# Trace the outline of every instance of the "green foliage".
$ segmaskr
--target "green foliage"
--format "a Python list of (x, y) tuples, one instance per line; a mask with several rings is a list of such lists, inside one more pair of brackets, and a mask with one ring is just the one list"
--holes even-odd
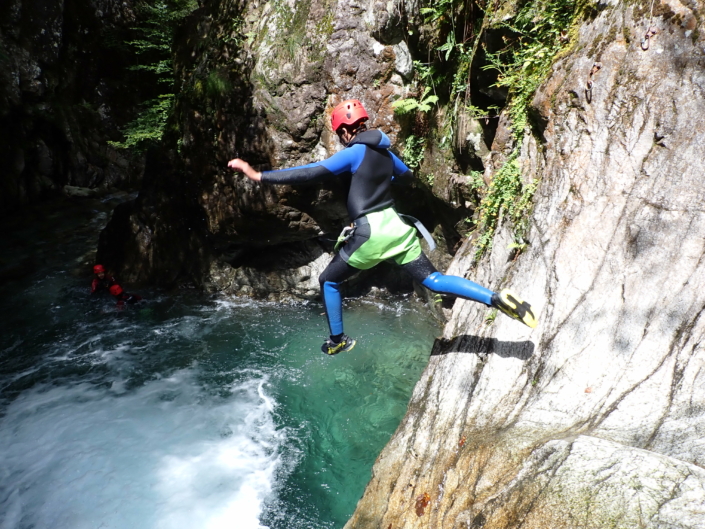
[(140, 63), (132, 67), (133, 70), (141, 70), (153, 72), (163, 81), (164, 77), (170, 78), (172, 72), (171, 55), (171, 48), (175, 29), (184, 17), (197, 8), (196, 0), (158, 0), (154, 3), (142, 2), (137, 4), (137, 12), (141, 22), (133, 29), (138, 37), (125, 43), (134, 51)]
[(448, 14), (452, 12), (455, 4), (454, 0), (434, 0), (429, 2), (429, 6), (420, 8), (420, 13), (427, 22), (437, 22), (441, 19), (448, 16)]
[(531, 208), (533, 196), (537, 185), (537, 180), (525, 185), (522, 180), (521, 169), (516, 151), (500, 169), (495, 175), (479, 205), (475, 225), (480, 234), (477, 243), (476, 259), (480, 258), (485, 252), (491, 250), (494, 236), (497, 228), (505, 217), (513, 224), (516, 239), (521, 241), (528, 228), (528, 216)]
[(484, 322), (486, 325), (490, 325), (494, 323), (498, 314), (498, 309), (493, 308), (488, 311), (485, 317)]
[(528, 243), (522, 240), (523, 241), (515, 241), (509, 244), (507, 248), (510, 249), (515, 249), (519, 251), (517, 252), (522, 252), (526, 247)]
[(227, 76), (217, 71), (213, 71), (208, 74), (205, 83), (205, 91), (207, 96), (211, 98), (215, 98), (225, 94), (232, 90), (232, 85)]
[(174, 94), (170, 92), (173, 84), (173, 74), (172, 43), (175, 30), (184, 18), (198, 7), (196, 0), (159, 0), (152, 2), (144, 1), (136, 5), (139, 22), (133, 30), (137, 37), (125, 43), (135, 55), (137, 64), (131, 66), (131, 70), (144, 72), (156, 79), (156, 86), (164, 85), (155, 97), (143, 103), (139, 115), (122, 130), (125, 140), (121, 142), (109, 142), (113, 147), (143, 150), (148, 144), (160, 141), (163, 136), (168, 120), (173, 108)]
[(484, 189), (486, 186), (484, 181), (483, 172), (477, 171), (472, 170), (468, 176), (468, 179), (472, 188), (479, 191)]
[(168, 119), (173, 109), (174, 94), (161, 94), (158, 98), (148, 101), (143, 104), (143, 109), (135, 120), (128, 124), (123, 131), (126, 140), (122, 142), (107, 141), (112, 146), (118, 148), (132, 148), (139, 149), (144, 148), (147, 143), (158, 142), (162, 139)]
[[(439, 28), (439, 40), (435, 48), (437, 69), (451, 74), (447, 93), (454, 112), (450, 114), (445, 127), (453, 129), (455, 116), (461, 111), (471, 116), (482, 117), (495, 114), (498, 108), (479, 109), (470, 104), (471, 84), (471, 68), (479, 46), (486, 40), (482, 36), (488, 29), (503, 30), (506, 34), (504, 48), (493, 53), (485, 47), (485, 53), (489, 63), (483, 68), (498, 71), (497, 87), (507, 87), (509, 93), (508, 106), (516, 138), (521, 136), (527, 123), (528, 105), (536, 89), (546, 77), (557, 54), (570, 42), (569, 35), (571, 29), (585, 9), (586, 0), (531, 0), (519, 3), (512, 0), (500, 0), (476, 3), (474, 9), (469, 9), (466, 0), (421, 0), (420, 13), (427, 24)], [(425, 82), (426, 86), (433, 85), (437, 94), (439, 85), (446, 81), (443, 75), (437, 75), (433, 83)]]
[(402, 160), (409, 168), (413, 170), (419, 167), (423, 160), (425, 151), (426, 139), (413, 135), (411, 135), (406, 138), (404, 145), (404, 149), (402, 153)]
[[(515, 241), (512, 248), (522, 252), (527, 243), (523, 237), (528, 229), (528, 219), (537, 182), (523, 184), (518, 156), (524, 134), (529, 121), (529, 105), (536, 90), (548, 75), (552, 64), (569, 44), (578, 21), (588, 10), (587, 0), (502, 0), (477, 2), (471, 5), (464, 0), (420, 0), (420, 13), (427, 25), (437, 30), (434, 52), (425, 68), (423, 86), (431, 86), (442, 101), (448, 100), (449, 109), (439, 134), (441, 146), (448, 146), (460, 114), (478, 119), (497, 116), (502, 109), (495, 106), (480, 108), (474, 105), (471, 96), (473, 91), (471, 71), (483, 64), (477, 64), (479, 46), (483, 46), (487, 62), (483, 69), (498, 72), (495, 86), (508, 89), (506, 108), (511, 118), (516, 148), (488, 186), (484, 183), (481, 173), (470, 172), (469, 179), (478, 201), (473, 223), (474, 229), (478, 236), (476, 259), (490, 249), (497, 228), (504, 218), (513, 223)], [(500, 50), (486, 48), (486, 43), (498, 41), (484, 38), (490, 29), (503, 38), (503, 46)], [(398, 105), (403, 109), (417, 110), (403, 99)], [(418, 83), (422, 75), (417, 67), (416, 74)]]
[(581, 11), (581, 0), (544, 0), (539, 2), (529, 2), (523, 5), (516, 15), (498, 23), (496, 27), (508, 29), (518, 37), (506, 41), (507, 46), (496, 53), (487, 53), (489, 64), (484, 69), (496, 70), (499, 74), (496, 86), (509, 88), (508, 108), (512, 121), (515, 137), (521, 137), (528, 122), (528, 106), (536, 90), (548, 75), (551, 65), (560, 51), (569, 41), (568, 32), (577, 19)]
[(422, 95), (418, 100), (414, 98), (407, 98), (396, 101), (391, 105), (395, 113), (400, 114), (405, 114), (415, 112), (427, 112), (431, 110), (432, 106), (438, 102), (438, 97), (435, 95), (428, 95), (431, 89), (426, 87)]

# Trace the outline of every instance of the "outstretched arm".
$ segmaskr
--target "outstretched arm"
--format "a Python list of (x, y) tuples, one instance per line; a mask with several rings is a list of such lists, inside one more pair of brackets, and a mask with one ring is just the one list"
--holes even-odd
[(240, 159), (231, 160), (227, 166), (233, 169), (242, 172), (250, 179), (269, 184), (280, 184), (291, 185), (317, 182), (347, 172), (354, 172), (359, 166), (364, 156), (365, 149), (364, 145), (356, 145), (349, 148), (342, 150), (325, 160), (291, 168), (260, 172), (255, 171), (248, 163)]
[(241, 159), (237, 158), (228, 162), (228, 167), (240, 172), (244, 173), (248, 178), (254, 181), (261, 181), (262, 173), (255, 170), (250, 166), (250, 164)]

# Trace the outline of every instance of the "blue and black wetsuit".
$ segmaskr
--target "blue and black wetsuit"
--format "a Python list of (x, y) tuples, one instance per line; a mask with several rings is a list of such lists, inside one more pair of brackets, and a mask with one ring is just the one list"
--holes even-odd
[(378, 129), (358, 133), (347, 147), (324, 161), (287, 169), (263, 172), (261, 182), (286, 185), (315, 182), (337, 177), (351, 178), (347, 202), (348, 213), (355, 227), (354, 233), (319, 278), (331, 336), (336, 337), (343, 335), (341, 283), (361, 269), (371, 268), (383, 260), (392, 259), (421, 284), (433, 291), (479, 302), (491, 307), (494, 292), (464, 278), (439, 273), (422, 251), (416, 235), (416, 230), (402, 221), (395, 211), (391, 190), (392, 184), (409, 184), (413, 178), (413, 173), (390, 149), (390, 139)]
[(320, 181), (333, 177), (351, 177), (350, 187), (347, 199), (347, 208), (351, 220), (357, 219), (368, 213), (381, 210), (395, 205), (390, 191), (392, 183), (408, 183), (414, 178), (413, 174), (408, 168), (395, 154), (388, 150), (391, 141), (385, 134), (377, 130), (361, 132), (350, 142), (346, 148), (323, 161), (293, 168), (263, 172), (261, 182), (273, 184), (300, 184)]

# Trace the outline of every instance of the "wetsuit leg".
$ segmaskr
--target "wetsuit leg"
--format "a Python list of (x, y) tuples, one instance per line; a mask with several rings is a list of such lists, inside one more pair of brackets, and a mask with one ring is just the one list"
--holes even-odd
[(322, 273), (319, 278), (320, 286), (331, 337), (337, 337), (343, 334), (342, 307), (342, 298), (340, 292), (340, 283), (355, 274), (359, 270), (346, 263), (337, 253), (332, 261)]
[(461, 298), (479, 302), (492, 307), (492, 296), (494, 292), (474, 282), (458, 276), (445, 275), (437, 271), (433, 265), (423, 253), (419, 257), (409, 263), (401, 266), (406, 271), (417, 281), (434, 292), (453, 295)]

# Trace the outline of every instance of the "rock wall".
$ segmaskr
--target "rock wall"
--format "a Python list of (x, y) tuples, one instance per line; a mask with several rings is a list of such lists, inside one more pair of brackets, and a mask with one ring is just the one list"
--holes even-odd
[(144, 164), (141, 158), (110, 147), (105, 140), (121, 140), (119, 129), (130, 116), (139, 100), (133, 97), (139, 92), (128, 70), (127, 54), (116, 45), (116, 37), (136, 20), (131, 1), (95, 0), (6, 0), (0, 6), (0, 215), (5, 215), (26, 204), (60, 192), (64, 186), (97, 188), (138, 186)]
[[(705, 280), (705, 127), (699, 117), (705, 113), (705, 37), (700, 29), (705, 3), (668, 0), (654, 3), (652, 22), (649, 4), (598, 4), (596, 16), (582, 26), (570, 53), (560, 59), (532, 102), (535, 128), (526, 135), (521, 161), (525, 176), (540, 177), (528, 246), (517, 258), (506, 248), (511, 240), (507, 227), (496, 236), (493, 254), (473, 269), (471, 241), (459, 250), (449, 270), (497, 289), (509, 286), (534, 304), (541, 322), (534, 331), (501, 315), (489, 325), (487, 308), (457, 300), (443, 337), (435, 343), (428, 366), (413, 393), (406, 417), (374, 465), (372, 479), (346, 528), (506, 528), (705, 527)], [(643, 47), (640, 41), (651, 25), (656, 31)]]

